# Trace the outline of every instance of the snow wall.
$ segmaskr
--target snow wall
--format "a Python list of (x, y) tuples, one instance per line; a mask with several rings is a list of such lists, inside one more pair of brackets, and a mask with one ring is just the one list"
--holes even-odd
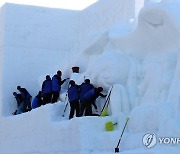
[(83, 40), (87, 38), (92, 32), (100, 32), (107, 30), (114, 25), (120, 23), (129, 23), (130, 18), (131, 19), (134, 19), (135, 5), (135, 1), (133, 0), (125, 0), (127, 1), (119, 0), (115, 0), (111, 1), (107, 0), (103, 1), (104, 0), (99, 0), (96, 5), (93, 5), (89, 7), (82, 11), (80, 15), (79, 32), (79, 42), (77, 42), (79, 46), (78, 50), (83, 50)]
[[(85, 10), (79, 11), (56, 9), (12, 4), (6, 4), (1, 9), (1, 27), (0, 32), (4, 34), (1, 37), (1, 52), (3, 60), (1, 60), (2, 65), (1, 74), (2, 81), (1, 92), (1, 99), (2, 101), (0, 109), (3, 115), (10, 115), (15, 108), (16, 104), (13, 99), (12, 92), (16, 90), (16, 86), (20, 85), (27, 88), (34, 97), (40, 89), (41, 84), (44, 79), (46, 74), (54, 75), (58, 69), (64, 69), (70, 63), (73, 56), (72, 54), (75, 48), (80, 46), (80, 42), (86, 34), (95, 29), (107, 29), (116, 23), (121, 21), (123, 17), (123, 23), (133, 17), (133, 12), (126, 14), (124, 13), (119, 19), (119, 3), (126, 8), (132, 7), (128, 10), (133, 10), (134, 6), (131, 1), (125, 3), (122, 1), (113, 0), (113, 2), (109, 0), (105, 1), (99, 1)], [(64, 73), (62, 77), (67, 77), (68, 73)], [(90, 26), (90, 23), (94, 23), (95, 21), (96, 25)], [(94, 10), (92, 14), (90, 10)], [(78, 53), (78, 50), (74, 51)], [(107, 3), (111, 5), (106, 5)], [(69, 67), (69, 71), (71, 71)]]
[[(4, 30), (3, 32), (4, 26), (4, 21), (3, 23), (4, 19), (4, 12), (1, 8), (0, 13), (0, 26), (1, 24), (0, 29), (0, 76), (1, 76), (0, 80), (0, 84), (2, 85), (2, 81), (3, 67), (3, 57), (4, 45), (3, 47), (4, 40), (3, 42), (4, 36)], [(0, 100), (2, 101), (2, 86), (0, 86)], [(2, 107), (0, 107), (1, 109), (0, 114), (2, 111)], [(2, 102), (1, 104), (0, 106), (2, 106)], [(1, 115), (2, 117), (2, 114)]]

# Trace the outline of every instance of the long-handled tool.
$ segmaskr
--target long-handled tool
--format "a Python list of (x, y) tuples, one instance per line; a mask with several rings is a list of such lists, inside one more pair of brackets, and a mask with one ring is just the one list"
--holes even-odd
[(121, 141), (123, 134), (129, 120), (129, 118), (127, 118), (126, 121), (125, 125), (122, 132), (119, 140), (117, 145), (115, 149), (115, 153), (118, 153), (119, 151), (119, 145)]
[(66, 93), (65, 101), (66, 103), (63, 113), (62, 117), (63, 116), (64, 117), (66, 109), (67, 109), (68, 103), (67, 98), (68, 100), (68, 93)]
[[(67, 90), (66, 94), (65, 101), (66, 104), (64, 109), (62, 117), (63, 116), (64, 118), (65, 114), (68, 104), (69, 100), (68, 102), (68, 90)], [(68, 85), (68, 89), (69, 89), (69, 83)], [(69, 79), (71, 78), (66, 78)]]
[[(100, 117), (101, 116), (102, 117), (107, 115), (107, 108), (109, 104), (110, 100), (110, 96), (113, 88), (113, 86), (112, 86), (106, 100), (104, 105), (101, 111)], [(106, 106), (106, 110), (105, 108)]]

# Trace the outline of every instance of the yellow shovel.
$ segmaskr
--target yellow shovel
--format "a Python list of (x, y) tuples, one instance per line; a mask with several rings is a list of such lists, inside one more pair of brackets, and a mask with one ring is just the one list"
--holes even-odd
[(108, 109), (106, 109), (108, 108), (104, 109), (100, 116), (101, 117), (109, 116), (108, 115)]
[(105, 126), (106, 130), (109, 131), (113, 131), (114, 129), (114, 125), (117, 125), (117, 123), (114, 124), (110, 121), (106, 123)]

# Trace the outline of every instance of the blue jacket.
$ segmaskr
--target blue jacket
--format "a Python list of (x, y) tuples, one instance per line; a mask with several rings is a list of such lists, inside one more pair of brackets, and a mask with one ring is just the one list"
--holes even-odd
[(42, 85), (42, 95), (49, 93), (53, 92), (52, 91), (52, 82), (49, 78), (49, 80), (45, 80)]
[(38, 95), (33, 99), (32, 104), (32, 109), (42, 106), (41, 105), (42, 100)]
[(93, 89), (95, 87), (91, 84), (87, 83), (82, 83), (80, 86), (80, 99), (82, 102), (83, 98), (84, 94), (85, 94), (89, 91)]
[(95, 88), (86, 93), (83, 97), (83, 99), (90, 100), (93, 102), (94, 101), (100, 96), (105, 97), (105, 95), (101, 94), (103, 93), (98, 92), (97, 88)]
[(61, 88), (61, 86), (66, 80), (65, 78), (62, 82), (61, 79), (62, 78), (57, 75), (54, 75), (52, 79), (52, 91), (55, 92), (60, 92)]
[(25, 88), (21, 88), (20, 91), (21, 94), (23, 99), (31, 98), (32, 97), (29, 93)]
[(70, 103), (73, 101), (75, 101), (79, 99), (79, 89), (77, 85), (73, 85), (75, 86), (71, 86), (68, 90), (68, 96)]

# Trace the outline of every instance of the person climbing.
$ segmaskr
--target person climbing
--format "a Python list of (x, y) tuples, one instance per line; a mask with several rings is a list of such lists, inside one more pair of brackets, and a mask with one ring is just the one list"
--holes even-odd
[(59, 69), (57, 72), (58, 73), (54, 75), (52, 79), (52, 103), (58, 102), (57, 101), (59, 97), (59, 94), (61, 89), (61, 85), (67, 80), (65, 79), (62, 81), (61, 79), (62, 73)]
[(41, 91), (39, 91), (37, 95), (35, 97), (32, 102), (32, 109), (34, 109), (41, 106), (42, 104), (42, 98)]
[(70, 110), (69, 119), (73, 118), (75, 110), (76, 112), (76, 117), (79, 117), (79, 86), (75, 84), (76, 83), (72, 80), (71, 79), (69, 83), (70, 87), (68, 90), (68, 96), (70, 104)]
[(21, 94), (17, 94), (16, 92), (13, 92), (13, 94), (17, 102), (17, 110), (14, 110), (16, 111), (11, 114), (15, 115), (20, 114), (24, 112), (25, 112), (25, 105)]
[(43, 82), (42, 87), (42, 94), (43, 100), (42, 104), (44, 105), (51, 102), (52, 94), (52, 81), (50, 76), (48, 75), (46, 75), (46, 80)]
[(19, 86), (17, 86), (17, 91), (18, 89), (21, 94), (25, 105), (25, 110), (30, 111), (31, 111), (32, 107), (31, 109), (31, 101), (32, 97), (26, 89)]
[(83, 99), (84, 94), (86, 94), (86, 93), (94, 88), (95, 87), (91, 84), (89, 79), (85, 79), (85, 80), (80, 86), (80, 116), (84, 116), (83, 115), (85, 109), (85, 105)]
[(97, 87), (99, 88), (95, 88), (86, 93), (83, 97), (83, 101), (85, 102), (83, 102), (85, 105), (85, 116), (91, 116), (92, 114), (92, 109), (91, 104), (93, 105), (96, 110), (97, 110), (97, 105), (96, 107), (95, 101), (99, 96), (104, 97), (106, 97), (106, 95), (104, 95), (101, 93), (103, 90), (103, 88), (101, 87)]

